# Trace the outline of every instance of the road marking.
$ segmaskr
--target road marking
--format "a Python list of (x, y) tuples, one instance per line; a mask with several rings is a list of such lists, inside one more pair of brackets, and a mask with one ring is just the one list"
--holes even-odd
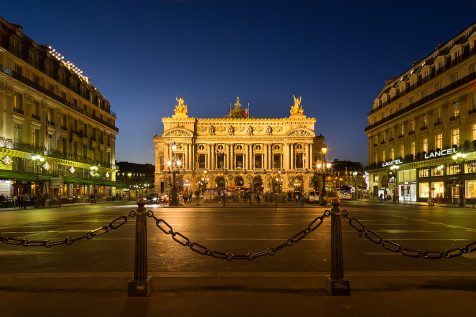
[(22, 255), (20, 256), (27, 255), (36, 255), (49, 253), (45, 251), (21, 250), (23, 251), (11, 250), (0, 250), (0, 256), (9, 256)]
[(392, 252), (388, 251), (390, 252), (363, 252), (364, 255), (375, 256), (401, 256), (401, 253), (396, 253)]
[(455, 225), (450, 224), (446, 223), (439, 222), (435, 222), (424, 219), (412, 219), (415, 221), (421, 222), (425, 222), (429, 224), (436, 225), (441, 225), (448, 228), (455, 229), (462, 229), (469, 232), (476, 232), (476, 229)]
[(439, 231), (421, 230), (402, 230), (386, 229), (382, 229), (381, 232), (383, 232), (391, 234), (408, 233), (428, 233), (441, 232)]

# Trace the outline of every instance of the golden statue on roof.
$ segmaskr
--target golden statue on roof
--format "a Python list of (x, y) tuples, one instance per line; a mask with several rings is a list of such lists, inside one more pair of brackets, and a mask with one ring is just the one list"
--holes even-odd
[[(236, 100), (234, 104), (235, 107), (229, 111), (228, 117), (236, 118), (240, 118), (249, 117), (248, 112), (249, 109), (242, 109), (241, 104), (240, 98), (236, 96)], [(231, 108), (231, 104), (230, 107)]]
[(234, 102), (235, 108), (235, 109), (239, 109), (241, 108), (241, 104), (240, 99), (241, 98), (237, 97), (235, 103)]
[(184, 104), (184, 98), (180, 97), (176, 97), (177, 104), (174, 109), (174, 116), (172, 117), (187, 117), (187, 111), (188, 113), (187, 105)]
[(295, 97), (293, 94), (294, 101), (294, 105), (291, 107), (290, 112), (291, 116), (298, 115), (302, 115), (304, 114), (304, 110), (301, 105), (302, 97)]

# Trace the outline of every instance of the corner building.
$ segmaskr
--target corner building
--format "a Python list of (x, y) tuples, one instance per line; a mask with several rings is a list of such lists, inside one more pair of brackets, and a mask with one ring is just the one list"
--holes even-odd
[[(160, 136), (154, 136), (155, 154), (155, 186), (158, 193), (170, 193), (172, 186), (171, 170), (166, 163), (174, 157), (184, 163), (176, 180), (179, 190), (189, 190), (193, 192), (199, 188), (199, 180), (205, 180), (205, 187), (210, 189), (247, 190), (265, 193), (313, 190), (313, 164), (320, 159), (320, 150), (324, 140), (324, 136), (316, 136), (315, 129), (316, 118), (306, 117), (300, 104), (301, 99), (296, 97), (288, 118), (254, 118), (249, 116), (248, 109), (242, 109), (239, 97), (227, 116), (222, 118), (190, 118), (187, 114), (187, 107), (180, 97), (171, 118), (162, 118), (164, 133)], [(172, 145), (174, 141), (178, 149), (172, 154)]]
[(476, 27), (474, 23), (444, 44), (437, 47), (432, 53), (412, 65), (407, 71), (387, 81), (383, 89), (374, 101), (372, 109), (368, 116), (368, 125), (365, 131), (368, 138), (368, 152), (370, 180), (370, 189), (374, 198), (390, 198), (396, 201), (425, 201), (431, 198), (438, 202), (455, 203), (476, 198)]
[[(22, 27), (0, 18), (0, 193), (6, 196), (34, 196), (39, 195), (68, 201), (89, 198), (92, 194), (97, 198), (113, 196), (115, 188), (115, 140), (118, 130), (115, 125), (116, 115), (111, 111), (109, 103), (73, 63), (67, 61), (53, 48), (38, 44), (23, 33)], [(41, 156), (41, 161), (33, 159)]]

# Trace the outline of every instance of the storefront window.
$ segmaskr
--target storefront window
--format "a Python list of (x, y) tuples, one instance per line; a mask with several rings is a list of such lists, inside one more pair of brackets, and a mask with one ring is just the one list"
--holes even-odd
[(471, 161), (467, 163), (465, 165), (465, 173), (476, 173), (476, 161)]
[(460, 173), (460, 168), (459, 164), (452, 164), (447, 166), (447, 175), (456, 175)]
[(432, 197), (435, 198), (443, 198), (444, 196), (444, 182), (433, 182), (431, 183)]
[(425, 169), (419, 169), (419, 177), (421, 178), (425, 177), (429, 177), (429, 169), (427, 168), (423, 168)]
[(467, 181), (466, 182), (466, 186), (465, 190), (466, 198), (476, 198), (476, 180), (469, 180)]
[(444, 166), (442, 165), (434, 167), (431, 168), (431, 176), (443, 176), (444, 172)]
[(430, 190), (429, 183), (427, 182), (423, 183), (419, 183), (419, 197), (422, 198), (428, 198), (429, 196)]

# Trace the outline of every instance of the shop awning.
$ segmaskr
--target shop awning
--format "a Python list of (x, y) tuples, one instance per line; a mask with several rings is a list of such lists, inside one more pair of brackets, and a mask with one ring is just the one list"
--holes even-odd
[[(34, 173), (16, 171), (6, 170), (0, 170), (0, 179), (8, 180), (27, 181), (36, 181), (37, 175)], [(51, 180), (51, 175), (39, 174), (38, 173), (38, 178), (40, 181)]]
[(110, 186), (117, 187), (121, 187), (121, 184), (113, 181), (103, 180), (98, 182), (99, 185)]

